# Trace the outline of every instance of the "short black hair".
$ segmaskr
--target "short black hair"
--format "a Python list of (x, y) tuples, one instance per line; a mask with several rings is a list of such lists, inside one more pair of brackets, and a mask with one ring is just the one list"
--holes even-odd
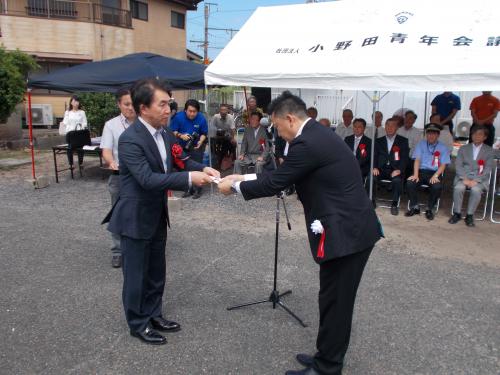
[(401, 120), (397, 117), (393, 117), (395, 116), (388, 118), (385, 122), (386, 125), (389, 122), (395, 122), (397, 123)]
[(364, 128), (366, 128), (367, 123), (366, 122), (363, 118), (357, 118), (355, 119), (354, 119), (352, 123), (361, 122)]
[(219, 106), (219, 108), (220, 108), (224, 107), (229, 109), (229, 105), (225, 103), (221, 103)]
[(405, 117), (410, 114), (411, 115), (413, 116), (415, 120), (419, 117), (417, 115), (413, 110), (409, 110), (405, 112)]
[(253, 111), (250, 113), (250, 117), (255, 116), (255, 115), (259, 117), (259, 120), (262, 119), (263, 116), (261, 112), (259, 111)]
[(483, 125), (476, 125), (471, 128), (470, 133), (471, 135), (477, 132), (478, 131), (483, 131), (483, 132), (486, 137), (489, 135), (489, 131), (488, 127), (487, 127)]
[(374, 115), (377, 115), (375, 114), (380, 113), (382, 116), (383, 119), (383, 113), (380, 111), (378, 110), (374, 112), (374, 114), (372, 114), (372, 118), (374, 118)]
[(126, 88), (122, 88), (115, 92), (115, 97), (118, 102), (120, 102), (123, 96), (130, 95), (130, 89)]
[(168, 84), (164, 81), (153, 78), (145, 78), (137, 81), (133, 86), (131, 90), (131, 95), (134, 109), (138, 116), (140, 113), (140, 106), (143, 105), (149, 107), (151, 104), (156, 90), (164, 91), (166, 93), (169, 91)]
[(200, 104), (197, 100), (193, 99), (188, 99), (185, 103), (184, 110), (187, 110), (190, 106), (194, 108), (199, 112), (200, 110)]
[(353, 111), (350, 109), (347, 108), (343, 110), (342, 113), (342, 114), (346, 112), (349, 112), (353, 117)]
[(69, 101), (69, 110), (72, 110), (72, 107), (71, 102), (74, 100), (78, 102), (79, 104), (78, 103), (78, 108), (79, 110), (82, 109), (82, 104), (80, 98), (76, 95), (72, 95)]
[(317, 117), (318, 113), (318, 110), (314, 107), (311, 107), (307, 108), (307, 113), (312, 112), (314, 112), (316, 115)]
[(304, 101), (299, 97), (293, 94), (289, 91), (284, 91), (283, 93), (269, 103), (268, 111), (271, 115), (280, 116), (287, 114), (293, 114), (300, 118), (307, 118), (306, 109), (306, 105)]

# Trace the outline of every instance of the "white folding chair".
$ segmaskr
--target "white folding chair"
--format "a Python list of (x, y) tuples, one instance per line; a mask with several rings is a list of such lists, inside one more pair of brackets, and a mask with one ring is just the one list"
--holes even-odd
[(498, 180), (498, 175), (499, 169), (500, 159), (496, 159), (495, 162), (496, 160), (495, 168), (493, 172), (493, 182), (492, 187), (491, 202), (490, 217), (490, 221), (494, 223), (500, 223), (500, 220), (495, 217), (495, 215), (500, 215), (500, 211), (496, 211), (495, 208), (495, 204), (496, 198), (500, 198), (500, 188), (497, 184)]

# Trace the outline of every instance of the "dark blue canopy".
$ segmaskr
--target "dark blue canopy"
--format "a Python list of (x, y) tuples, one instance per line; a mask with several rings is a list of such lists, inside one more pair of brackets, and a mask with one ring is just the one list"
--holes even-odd
[(28, 80), (28, 87), (48, 89), (70, 92), (114, 92), (121, 87), (130, 87), (135, 81), (145, 78), (157, 78), (167, 81), (172, 89), (195, 89), (204, 87), (204, 65), (187, 61), (179, 60), (149, 53), (135, 53), (118, 58), (82, 64), (41, 76), (33, 77)]

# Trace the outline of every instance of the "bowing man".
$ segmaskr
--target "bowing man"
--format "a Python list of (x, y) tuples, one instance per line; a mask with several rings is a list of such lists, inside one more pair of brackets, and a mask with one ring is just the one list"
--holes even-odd
[(305, 103), (297, 96), (286, 91), (271, 102), (269, 109), (274, 124), (280, 136), (289, 143), (288, 153), (283, 163), (270, 173), (227, 176), (219, 185), (219, 189), (223, 194), (240, 193), (246, 200), (273, 196), (294, 183), (304, 210), (310, 247), (313, 258), (319, 265), (319, 304), (320, 318), (316, 355), (298, 354), (295, 359), (306, 367), (298, 371), (287, 371), (286, 375), (340, 374), (349, 343), (356, 292), (365, 266), (375, 244), (381, 236), (381, 228), (371, 203), (364, 190), (358, 164), (352, 152), (338, 135), (307, 116)]

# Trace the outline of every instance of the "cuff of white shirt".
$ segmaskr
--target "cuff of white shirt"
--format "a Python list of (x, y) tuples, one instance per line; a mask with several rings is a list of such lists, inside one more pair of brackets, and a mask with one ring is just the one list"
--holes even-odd
[[(249, 181), (258, 179), (256, 174), (245, 174), (244, 176), (243, 174), (244, 180), (245, 181)], [(241, 182), (242, 181), (236, 181), (233, 186), (239, 195), (240, 194), (241, 194), (240, 186)]]

